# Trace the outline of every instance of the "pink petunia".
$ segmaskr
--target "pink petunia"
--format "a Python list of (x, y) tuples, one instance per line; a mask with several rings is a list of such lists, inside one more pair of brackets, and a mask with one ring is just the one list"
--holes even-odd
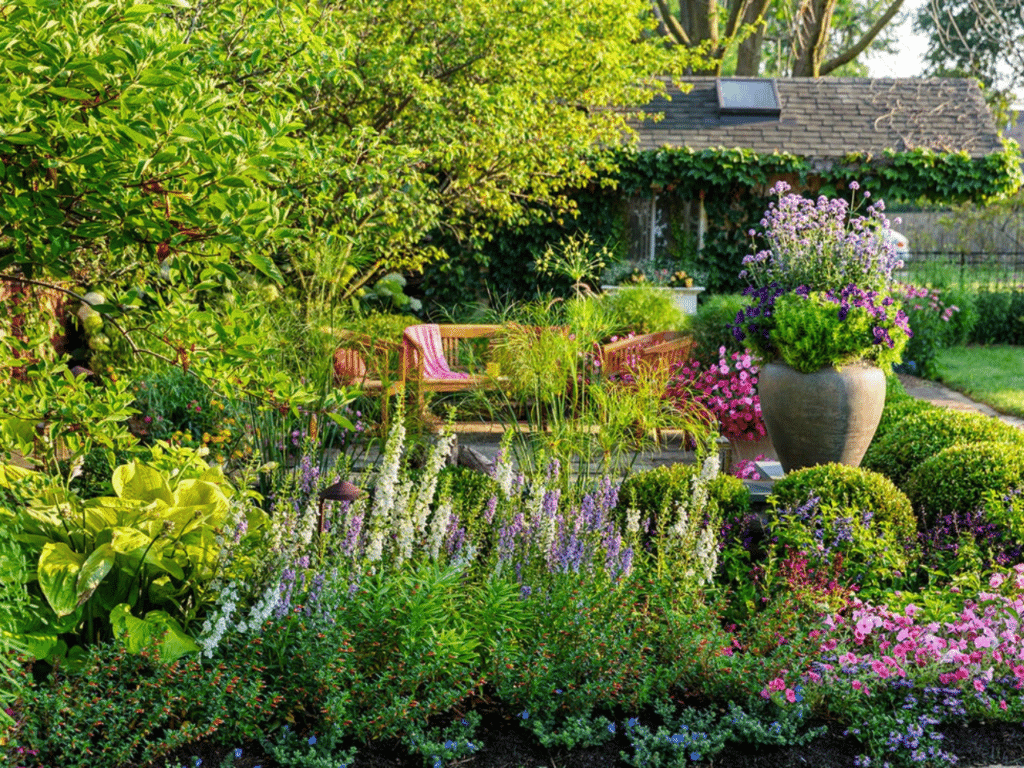
[(796, 703), (795, 691), (791, 688), (787, 688), (784, 693), (786, 700), (790, 703)]

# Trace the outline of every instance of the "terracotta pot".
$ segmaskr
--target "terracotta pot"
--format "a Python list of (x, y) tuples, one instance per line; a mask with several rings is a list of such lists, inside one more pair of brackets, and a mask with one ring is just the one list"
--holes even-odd
[(808, 374), (801, 373), (782, 363), (771, 363), (761, 367), (758, 384), (763, 418), (783, 469), (787, 472), (804, 467), (834, 462), (858, 467), (879, 424), (885, 400), (886, 384), (884, 373), (879, 367), (864, 363), (847, 366), (838, 371), (830, 367)]

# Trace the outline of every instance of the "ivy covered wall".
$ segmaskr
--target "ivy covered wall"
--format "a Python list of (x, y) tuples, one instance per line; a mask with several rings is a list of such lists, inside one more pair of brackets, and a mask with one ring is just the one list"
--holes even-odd
[[(760, 154), (741, 149), (690, 150), (684, 147), (650, 151), (621, 150), (614, 153), (618, 170), (601, 182), (596, 182), (576, 194), (578, 216), (562, 221), (519, 225), (494, 231), (492, 240), (448, 245), (450, 259), (427, 270), (421, 286), (427, 300), (448, 307), (465, 301), (467, 296), (520, 298), (535, 297), (539, 291), (567, 292), (569, 286), (538, 278), (532, 267), (534, 259), (549, 244), (577, 231), (587, 231), (597, 243), (610, 244), (619, 255), (627, 251), (627, 201), (630, 196), (657, 193), (668, 211), (684, 207), (673, 203), (703, 198), (708, 224), (704, 247), (695, 263), (679, 263), (700, 273), (710, 294), (742, 289), (737, 277), (743, 256), (752, 250), (748, 230), (757, 226), (768, 203), (768, 190), (779, 180), (785, 180), (798, 192), (808, 195), (846, 196), (848, 182), (855, 181), (875, 199), (890, 203), (984, 203), (1016, 192), (1023, 180), (1019, 148), (1011, 141), (1003, 152), (973, 159), (965, 153), (943, 153), (925, 149), (887, 153), (882, 157), (851, 155), (838, 164), (818, 168), (810, 160), (785, 153)], [(692, 247), (676, 254), (685, 261), (693, 260)]]

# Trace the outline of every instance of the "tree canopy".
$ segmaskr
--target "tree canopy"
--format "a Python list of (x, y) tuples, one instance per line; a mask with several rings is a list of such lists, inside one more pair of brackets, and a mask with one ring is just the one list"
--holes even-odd
[(643, 105), (661, 86), (650, 73), (679, 72), (693, 57), (664, 50), (644, 33), (651, 24), (644, 0), (603, 0), (569, 5), (553, 0), (468, 0), (455, 4), (415, 0), (315, 4), (269, 0), (163, 0), (139, 5), (122, 0), (19, 0), (0, 8), (0, 274), (71, 279), (86, 283), (164, 264), (194, 276), (212, 268), (253, 268), (278, 281), (291, 256), (311, 249), (332, 250), (369, 271), (416, 266), (437, 255), (423, 242), (438, 227), (466, 233), (487, 219), (507, 220), (522, 215), (526, 203), (569, 206), (563, 192), (594, 176), (586, 156), (595, 144), (617, 142), (626, 130), (626, 112), (606, 107)]

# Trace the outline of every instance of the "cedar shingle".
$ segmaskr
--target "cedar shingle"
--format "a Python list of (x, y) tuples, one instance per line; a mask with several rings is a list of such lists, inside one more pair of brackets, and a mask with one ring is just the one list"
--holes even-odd
[(889, 148), (898, 151), (924, 146), (938, 151), (965, 151), (974, 158), (1003, 150), (992, 116), (976, 83), (969, 79), (925, 78), (784, 78), (776, 80), (781, 106), (781, 116), (719, 114), (714, 78), (687, 78), (694, 88), (686, 95), (670, 85), (671, 102), (660, 98), (648, 105), (647, 112), (662, 112), (665, 118), (657, 123), (646, 122), (639, 125), (639, 149), (686, 146), (696, 150), (718, 147), (750, 149), (760, 153), (789, 152), (817, 161), (838, 161), (851, 152), (880, 153)]

